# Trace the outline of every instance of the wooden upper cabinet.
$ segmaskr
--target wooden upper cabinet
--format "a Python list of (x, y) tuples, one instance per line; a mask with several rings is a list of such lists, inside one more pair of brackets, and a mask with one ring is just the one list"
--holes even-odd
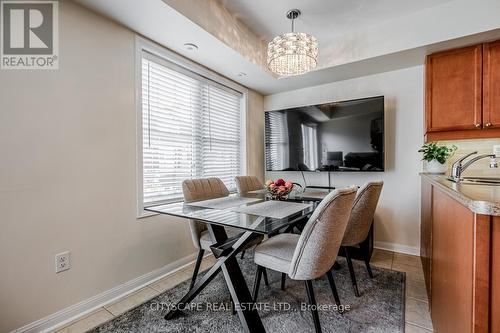
[[(429, 55), (426, 64), (426, 132), (456, 131), (482, 128), (482, 44)], [(500, 75), (500, 66), (496, 66), (496, 75)], [(500, 51), (496, 52), (500, 56)]]
[(483, 49), (483, 128), (487, 129), (500, 128), (500, 41), (484, 44)]

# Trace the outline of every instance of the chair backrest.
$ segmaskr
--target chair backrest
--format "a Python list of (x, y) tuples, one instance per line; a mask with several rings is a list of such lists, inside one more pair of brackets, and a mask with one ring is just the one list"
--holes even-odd
[(349, 221), (346, 229), (342, 243), (343, 246), (351, 246), (359, 244), (366, 239), (372, 224), (375, 212), (383, 186), (383, 181), (373, 181), (365, 184), (359, 189), (355, 199)]
[[(182, 184), (183, 193), (185, 202), (189, 202), (205, 200), (228, 196), (229, 192), (224, 183), (218, 178), (207, 178), (203, 179), (196, 179), (184, 180)], [(189, 223), (194, 246), (198, 249), (200, 249), (200, 239), (201, 233), (207, 229), (206, 224), (198, 222), (194, 220), (190, 220)]]
[(351, 211), (356, 194), (357, 187), (352, 186), (350, 187), (336, 190), (330, 193), (322, 200), (306, 224), (300, 237), (292, 259), (289, 275), (292, 279), (301, 280), (310, 280), (323, 276), (333, 265), (336, 259)]
[(256, 176), (239, 176), (235, 177), (235, 179), (236, 184), (237, 188), (239, 194), (257, 190), (264, 189), (263, 185)]

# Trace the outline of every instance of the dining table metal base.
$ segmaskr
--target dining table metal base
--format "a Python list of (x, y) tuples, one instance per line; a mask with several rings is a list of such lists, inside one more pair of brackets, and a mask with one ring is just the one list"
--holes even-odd
[[(255, 234), (247, 230), (237, 241), (233, 243), (231, 251), (224, 251), (222, 255), (218, 256), (216, 263), (200, 278), (188, 292), (165, 317), (166, 320), (174, 319), (183, 314), (182, 309), (188, 304), (222, 271), (227, 286), (230, 292), (233, 303), (241, 323), (244, 332), (266, 332), (252, 298), (246, 282), (240, 267), (236, 259), (236, 255), (244, 249), (246, 245)], [(206, 223), (213, 240), (218, 244), (222, 244), (229, 239), (223, 226)]]

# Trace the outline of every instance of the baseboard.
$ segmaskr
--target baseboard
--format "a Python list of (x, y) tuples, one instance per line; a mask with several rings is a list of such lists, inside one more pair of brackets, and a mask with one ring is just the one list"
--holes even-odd
[[(144, 287), (153, 283), (166, 276), (184, 268), (196, 260), (196, 254), (192, 254), (139, 277), (117, 286), (102, 293), (66, 308), (13, 331), (10, 333), (34, 333), (47, 332), (61, 327), (96, 310), (101, 307), (107, 305)], [(210, 253), (204, 257), (210, 256)]]
[(402, 253), (411, 255), (420, 256), (420, 248), (418, 247), (414, 247), (405, 245), (386, 242), (375, 241), (374, 243), (374, 247), (378, 249), (386, 250), (394, 252)]

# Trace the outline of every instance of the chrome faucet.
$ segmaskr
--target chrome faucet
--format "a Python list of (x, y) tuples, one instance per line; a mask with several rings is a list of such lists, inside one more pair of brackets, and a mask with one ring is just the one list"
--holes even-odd
[(490, 158), (490, 168), (497, 168), (498, 166), (496, 159), (496, 154), (486, 154), (477, 156), (471, 159), (464, 164), (462, 164), (467, 158), (478, 153), (479, 152), (475, 151), (461, 158), (452, 164), (452, 169), (451, 178), (456, 182), (460, 182), (462, 173), (472, 164), (481, 159), (486, 158)]

